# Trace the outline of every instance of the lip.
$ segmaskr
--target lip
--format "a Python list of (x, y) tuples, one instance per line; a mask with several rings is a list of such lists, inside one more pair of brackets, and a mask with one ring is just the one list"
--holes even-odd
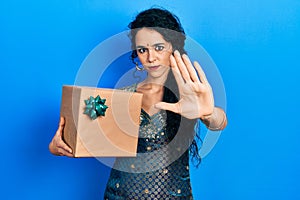
[(153, 66), (148, 66), (149, 70), (157, 70), (160, 66), (161, 65), (157, 65)]

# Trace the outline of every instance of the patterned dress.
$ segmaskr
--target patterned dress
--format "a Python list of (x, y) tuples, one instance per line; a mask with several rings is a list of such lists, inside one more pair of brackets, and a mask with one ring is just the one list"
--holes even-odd
[[(157, 200), (162, 199), (166, 200), (187, 199), (193, 199), (192, 194), (189, 174), (189, 153), (188, 149), (185, 150), (175, 145), (170, 145), (170, 142), (166, 133), (166, 112), (162, 110), (159, 112), (151, 116), (142, 109), (140, 117), (140, 124), (137, 154), (137, 157), (127, 158), (117, 158), (112, 169), (106, 188), (104, 196), (104, 200), (130, 200), (134, 199), (143, 200)], [(135, 91), (136, 86), (131, 86), (124, 89), (130, 91)]]

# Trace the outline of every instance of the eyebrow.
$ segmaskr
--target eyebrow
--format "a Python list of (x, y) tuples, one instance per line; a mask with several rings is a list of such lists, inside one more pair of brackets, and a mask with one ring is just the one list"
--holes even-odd
[[(161, 45), (165, 45), (165, 43), (156, 43), (150, 46), (152, 46), (152, 47)], [(135, 47), (137, 48), (147, 48), (147, 47), (142, 45), (138, 45), (138, 46)]]

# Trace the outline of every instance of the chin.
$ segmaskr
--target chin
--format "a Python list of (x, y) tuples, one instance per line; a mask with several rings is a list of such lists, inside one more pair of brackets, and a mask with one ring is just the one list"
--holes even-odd
[(148, 72), (148, 76), (154, 78), (160, 78), (167, 77), (168, 73), (170, 69), (163, 69), (165, 70), (150, 71), (146, 71)]

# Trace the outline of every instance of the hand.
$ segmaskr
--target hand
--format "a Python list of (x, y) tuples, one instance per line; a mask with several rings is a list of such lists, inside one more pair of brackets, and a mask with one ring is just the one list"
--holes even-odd
[(58, 130), (57, 130), (55, 135), (49, 145), (49, 149), (52, 154), (57, 155), (64, 156), (73, 157), (72, 150), (63, 140), (62, 138), (63, 128), (64, 130), (65, 121), (64, 117), (61, 117), (60, 120)]
[(179, 114), (189, 119), (201, 118), (205, 116), (213, 114), (214, 105), (214, 101), (213, 94), (211, 87), (206, 78), (205, 74), (202, 69), (198, 62), (195, 61), (193, 66), (188, 56), (184, 54), (181, 56), (177, 49), (174, 53), (174, 57), (172, 54), (170, 57), (171, 68), (179, 88), (180, 98), (177, 103), (170, 103), (160, 102), (155, 105), (156, 108), (161, 109), (168, 110)]

